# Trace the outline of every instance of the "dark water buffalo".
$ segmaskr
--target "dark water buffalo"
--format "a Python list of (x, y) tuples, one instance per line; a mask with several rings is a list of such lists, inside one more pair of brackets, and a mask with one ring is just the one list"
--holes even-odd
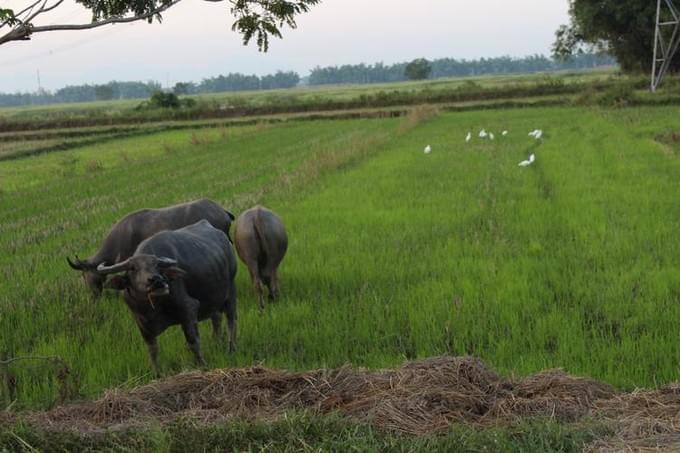
[(82, 271), (84, 280), (95, 298), (100, 296), (106, 277), (96, 272), (97, 267), (101, 264), (108, 266), (118, 263), (132, 256), (138, 245), (145, 239), (162, 230), (174, 230), (194, 223), (204, 218), (213, 226), (229, 235), (229, 229), (234, 216), (214, 201), (207, 199), (202, 199), (159, 209), (143, 209), (129, 214), (115, 224), (110, 230), (98, 252), (89, 258), (81, 260), (76, 257), (75, 261), (67, 260), (72, 269)]
[(270, 301), (279, 296), (279, 283), (277, 269), (287, 250), (288, 242), (286, 231), (281, 219), (269, 209), (260, 206), (256, 206), (241, 214), (235, 222), (235, 244), (237, 252), (240, 258), (247, 266), (259, 298), (260, 309), (264, 308), (263, 284), (268, 287)]
[(211, 318), (215, 335), (220, 337), (222, 313), (226, 313), (229, 331), (229, 350), (234, 352), (236, 332), (236, 292), (234, 281), (236, 270), (236, 260), (231, 243), (224, 232), (215, 228), (205, 219), (194, 224), (174, 231), (162, 231), (141, 242), (132, 256), (124, 261), (110, 266), (101, 264), (96, 268), (99, 275), (117, 274), (108, 281), (105, 286), (124, 291), (124, 298), (135, 319), (148, 348), (152, 366), (156, 372), (158, 349), (156, 338), (171, 325), (180, 324), (189, 347), (193, 353), (197, 363), (203, 365), (204, 361), (200, 348), (198, 321)]

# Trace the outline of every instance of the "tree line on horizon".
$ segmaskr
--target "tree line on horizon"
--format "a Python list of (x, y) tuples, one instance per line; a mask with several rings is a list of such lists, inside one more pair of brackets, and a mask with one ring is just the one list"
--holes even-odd
[[(294, 71), (278, 71), (274, 74), (262, 76), (234, 73), (203, 79), (200, 83), (188, 82), (177, 82), (170, 91), (178, 95), (240, 91), (279, 89), (291, 88), (299, 85), (350, 84), (388, 83), (409, 80), (405, 72), (408, 62), (386, 65), (382, 63), (348, 65), (313, 68), (308, 77), (303, 79)], [(593, 52), (582, 52), (565, 61), (540, 55), (534, 55), (521, 58), (515, 58), (507, 56), (474, 60), (459, 60), (452, 58), (437, 59), (430, 61), (431, 69), (428, 79), (484, 75), (492, 75), (562, 70), (576, 70), (616, 64), (616, 60), (611, 56)], [(5, 107), (28, 105), (87, 102), (102, 100), (147, 98), (155, 92), (162, 90), (162, 85), (156, 81), (141, 82), (137, 81), (127, 82), (111, 81), (106, 84), (94, 85), (89, 84), (68, 86), (52, 92), (44, 90), (33, 92), (0, 93), (0, 106)]]
[[(431, 69), (428, 79), (488, 75), (493, 75), (519, 73), (531, 73), (545, 71), (586, 69), (600, 66), (617, 64), (615, 59), (607, 55), (591, 52), (583, 52), (563, 61), (547, 57), (543, 55), (533, 55), (521, 58), (515, 58), (507, 56), (471, 60), (448, 58), (436, 59), (429, 62)], [(337, 84), (350, 83), (354, 84), (385, 83), (404, 81), (409, 79), (406, 74), (406, 69), (409, 63), (404, 62), (391, 65), (380, 63), (372, 65), (363, 64), (336, 66), (321, 68), (317, 67), (312, 70), (309, 77), (309, 85)]]

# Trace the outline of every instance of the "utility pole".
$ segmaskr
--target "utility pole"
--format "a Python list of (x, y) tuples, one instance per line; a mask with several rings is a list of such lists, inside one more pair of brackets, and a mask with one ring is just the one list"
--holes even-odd
[(38, 93), (42, 92), (41, 84), (40, 75), (39, 69), (37, 69), (37, 79), (38, 89)]
[(657, 0), (657, 7), (653, 58), (651, 80), (651, 91), (655, 92), (669, 68), (673, 57), (677, 51), (680, 44), (680, 12), (675, 4), (675, 0)]

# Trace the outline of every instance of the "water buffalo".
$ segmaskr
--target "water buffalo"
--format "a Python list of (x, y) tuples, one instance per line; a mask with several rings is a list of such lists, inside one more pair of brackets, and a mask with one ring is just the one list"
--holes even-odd
[(132, 313), (147, 345), (153, 370), (157, 372), (158, 345), (155, 338), (171, 325), (180, 324), (196, 362), (201, 365), (205, 364), (200, 348), (198, 321), (211, 318), (215, 336), (220, 336), (222, 313), (226, 313), (229, 331), (229, 352), (235, 351), (236, 327), (236, 289), (234, 283), (236, 271), (236, 260), (231, 243), (224, 232), (215, 228), (206, 219), (177, 230), (160, 232), (141, 242), (131, 257), (119, 263), (109, 266), (100, 263), (96, 272), (101, 275), (116, 274), (106, 283), (107, 287), (124, 291), (124, 300)]
[(267, 286), (270, 300), (273, 300), (279, 296), (279, 283), (277, 269), (287, 250), (288, 242), (286, 231), (281, 219), (272, 211), (261, 206), (256, 206), (241, 214), (236, 221), (234, 239), (237, 252), (240, 258), (247, 266), (259, 298), (260, 309), (264, 309), (263, 284)]
[(113, 226), (104, 240), (100, 249), (92, 257), (82, 260), (76, 258), (74, 262), (67, 258), (69, 265), (75, 270), (82, 271), (84, 280), (95, 298), (100, 297), (106, 277), (95, 271), (100, 264), (109, 266), (120, 262), (130, 257), (141, 242), (145, 239), (162, 230), (174, 230), (194, 223), (204, 218), (213, 226), (229, 235), (229, 229), (234, 216), (214, 201), (207, 199), (202, 199), (159, 209), (143, 209), (127, 215)]

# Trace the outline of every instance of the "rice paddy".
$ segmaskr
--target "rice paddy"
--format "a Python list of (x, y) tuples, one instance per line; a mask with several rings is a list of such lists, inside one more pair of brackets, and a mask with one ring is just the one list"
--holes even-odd
[[(372, 368), (400, 366), (405, 360), (444, 355), (479, 357), (504, 376), (523, 376), (556, 367), (624, 389), (660, 386), (678, 380), (680, 350), (680, 230), (678, 145), (675, 138), (677, 106), (616, 109), (581, 107), (506, 109), (449, 113), (423, 107), (405, 118), (292, 121), (280, 124), (163, 131), (0, 161), (0, 354), (4, 357), (59, 357), (59, 361), (28, 359), (10, 363), (13, 408), (47, 408), (58, 402), (100, 395), (106, 388), (136, 386), (152, 380), (144, 343), (120, 296), (111, 292), (94, 303), (77, 274), (68, 267), (64, 257), (93, 255), (110, 226), (126, 213), (145, 207), (159, 207), (203, 197), (212, 198), (236, 214), (259, 202), (281, 215), (289, 232), (289, 251), (280, 268), (283, 298), (260, 313), (244, 264), (240, 263), (237, 278), (239, 324), (238, 351), (232, 355), (210, 335), (209, 322), (201, 326), (204, 353), (210, 369), (262, 365), (293, 370), (351, 365)], [(178, 327), (161, 334), (159, 364), (165, 377), (194, 367)], [(481, 128), (495, 132), (495, 141), (477, 137)], [(531, 166), (516, 166), (533, 152), (537, 158)], [(544, 130), (540, 140), (526, 135), (536, 128)]]

